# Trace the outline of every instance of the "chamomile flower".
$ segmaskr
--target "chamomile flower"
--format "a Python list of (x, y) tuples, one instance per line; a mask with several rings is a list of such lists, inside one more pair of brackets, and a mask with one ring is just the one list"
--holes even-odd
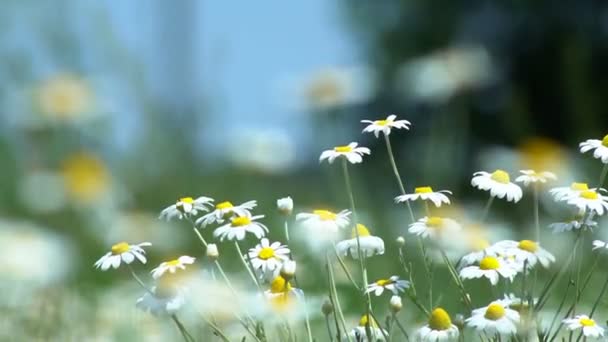
[(434, 240), (450, 235), (450, 234), (461, 230), (461, 226), (456, 221), (449, 218), (435, 217), (424, 217), (419, 220), (411, 224), (408, 230), (411, 233), (420, 236), (424, 238), (430, 238)]
[(332, 148), (334, 149), (324, 151), (320, 156), (319, 161), (327, 160), (331, 164), (335, 159), (339, 157), (343, 157), (347, 159), (350, 163), (354, 164), (362, 162), (362, 156), (365, 154), (369, 155), (371, 152), (368, 148), (364, 147), (358, 147), (358, 143), (352, 141), (350, 144), (343, 146), (339, 146)]
[(581, 192), (591, 190), (595, 190), (595, 188), (589, 189), (588, 184), (584, 183), (573, 182), (569, 187), (558, 187), (550, 189), (549, 192), (554, 198), (555, 201), (561, 201), (569, 199), (569, 198), (578, 196)]
[[(579, 193), (578, 196), (574, 196), (567, 199), (567, 203), (576, 206), (581, 212), (585, 212), (588, 210), (592, 210), (596, 212), (600, 216), (604, 214), (605, 210), (608, 210), (608, 196), (601, 195), (599, 191), (591, 190), (587, 190)], [(606, 189), (599, 188), (600, 191), (606, 192)]]
[(183, 255), (176, 259), (164, 262), (163, 262), (157, 267), (151, 271), (153, 279), (157, 279), (161, 277), (167, 272), (171, 273), (175, 273), (178, 269), (185, 270), (187, 265), (194, 264), (195, 258), (188, 256)]
[[(585, 215), (578, 215), (570, 219), (565, 221), (553, 223), (548, 226), (549, 228), (553, 230), (553, 233), (560, 233), (566, 231), (570, 231), (576, 229), (580, 229), (583, 225), (591, 229), (597, 226), (597, 222), (593, 221), (592, 217)], [(584, 218), (585, 222), (581, 222)]]
[(302, 290), (297, 288), (292, 287), (290, 283), (280, 275), (273, 279), (270, 285), (270, 289), (264, 292), (264, 296), (270, 304), (273, 311), (283, 314), (293, 307), (294, 301), (300, 300), (304, 298), (304, 294)]
[[(527, 311), (530, 306), (528, 299), (523, 300), (512, 293), (508, 293), (510, 294), (505, 294), (503, 299), (502, 300), (509, 308), (519, 312), (523, 312)], [(538, 301), (538, 298), (534, 298), (532, 301), (533, 304), (536, 305)]]
[(480, 262), (484, 257), (488, 255), (487, 250), (490, 246), (490, 242), (485, 239), (479, 237), (475, 237), (473, 241), (471, 241), (471, 246), (469, 247), (473, 250), (468, 254), (464, 255), (462, 258), (462, 264), (466, 266), (476, 263)]
[(428, 324), (418, 330), (417, 334), (420, 342), (428, 342), (449, 341), (457, 339), (459, 336), (459, 329), (454, 325), (448, 313), (442, 308), (438, 307), (433, 310), (429, 318)]
[(551, 172), (545, 171), (537, 172), (533, 170), (520, 170), (521, 175), (516, 178), (515, 182), (519, 183), (523, 183), (523, 185), (527, 187), (531, 183), (535, 183), (539, 182), (541, 183), (545, 183), (549, 180), (558, 180), (555, 174)]
[(428, 200), (432, 201), (436, 207), (440, 207), (443, 203), (450, 204), (450, 199), (444, 194), (452, 194), (452, 192), (448, 190), (433, 191), (433, 189), (429, 186), (424, 186), (422, 187), (416, 187), (414, 193), (401, 195), (395, 198), (395, 202), (402, 203), (408, 201), (414, 201), (420, 199), (425, 201)]
[(586, 315), (578, 315), (573, 318), (564, 319), (561, 323), (565, 324), (567, 329), (571, 331), (579, 329), (582, 329), (582, 332), (585, 337), (599, 338), (604, 336), (604, 328), (598, 325), (593, 319)]
[(604, 249), (608, 249), (608, 243), (605, 242), (600, 240), (595, 240), (592, 242), (593, 246), (592, 250)]
[(593, 157), (601, 160), (603, 164), (608, 164), (608, 134), (601, 140), (593, 139), (589, 139), (579, 144), (580, 152), (585, 153), (591, 150), (594, 150)]
[(309, 213), (301, 213), (296, 215), (296, 221), (298, 221), (304, 226), (312, 229), (312, 231), (324, 234), (330, 233), (335, 234), (341, 228), (347, 227), (349, 224), (349, 217), (351, 213), (349, 210), (343, 210), (338, 213), (335, 213), (331, 211), (322, 209), (316, 209)]
[(253, 269), (257, 270), (262, 278), (270, 277), (270, 280), (277, 276), (281, 269), (282, 263), (289, 259), (290, 250), (279, 242), (274, 242), (271, 244), (267, 238), (262, 238), (259, 244), (249, 250), (248, 255)]
[(336, 244), (336, 248), (339, 254), (343, 256), (349, 255), (355, 259), (359, 259), (359, 247), (360, 245), (361, 254), (365, 259), (375, 255), (383, 255), (385, 250), (384, 242), (381, 238), (371, 235), (367, 227), (362, 224), (357, 224), (357, 231), (359, 238), (359, 244), (357, 241), (357, 236), (354, 227), (351, 235), (351, 239), (341, 241)]
[(499, 169), (491, 173), (482, 171), (474, 173), (474, 176), (471, 181), (472, 186), (485, 191), (490, 191), (490, 195), (501, 199), (506, 197), (507, 201), (511, 201), (517, 203), (522, 197), (522, 191), (519, 186), (511, 182), (509, 174), (505, 171)]
[(527, 240), (516, 241), (510, 240), (504, 240), (496, 243), (493, 247), (500, 249), (507, 255), (513, 255), (516, 261), (520, 263), (526, 262), (529, 267), (534, 267), (538, 261), (543, 267), (547, 268), (552, 262), (555, 262), (555, 258), (551, 253), (539, 246), (538, 242)]
[(146, 263), (145, 251), (142, 247), (152, 246), (150, 242), (146, 242), (135, 245), (131, 245), (125, 242), (121, 242), (112, 246), (110, 251), (100, 258), (94, 265), (96, 268), (100, 268), (102, 271), (106, 271), (111, 267), (116, 269), (120, 266), (121, 262), (128, 264), (132, 263), (136, 259), (137, 259), (144, 264)]
[[(343, 337), (342, 341), (351, 341), (351, 340), (359, 342), (372, 342), (386, 341), (384, 335), (388, 336), (388, 332), (380, 327), (373, 317), (369, 320), (367, 315), (363, 315), (359, 321), (359, 325), (350, 331), (347, 336)], [(372, 340), (369, 341), (367, 336), (366, 329), (368, 326), (372, 336)]]
[(177, 291), (171, 294), (164, 293), (157, 287), (152, 287), (151, 292), (147, 292), (136, 301), (136, 307), (146, 312), (149, 312), (155, 316), (169, 316), (174, 314), (180, 310), (185, 304), (185, 297), (183, 291)]
[(393, 295), (397, 295), (401, 292), (404, 292), (410, 285), (408, 281), (399, 279), (399, 276), (394, 275), (387, 279), (380, 279), (373, 283), (367, 285), (366, 288), (365, 293), (369, 293), (373, 292), (377, 296), (382, 295), (385, 290), (390, 291)]
[(257, 204), (256, 200), (252, 200), (235, 206), (230, 201), (226, 201), (216, 204), (214, 210), (204, 215), (195, 221), (195, 224), (204, 227), (214, 223), (222, 224), (226, 219), (230, 219), (234, 216), (250, 216), (251, 211)]
[(365, 127), (362, 132), (365, 133), (374, 133), (375, 137), (378, 138), (380, 132), (381, 132), (388, 136), (390, 133), (392, 128), (399, 129), (404, 129), (409, 130), (410, 122), (406, 120), (395, 120), (397, 115), (389, 115), (386, 119), (382, 120), (377, 120), (373, 121), (369, 120), (362, 120), (361, 123), (368, 123), (368, 126)]
[(254, 234), (259, 239), (265, 236), (266, 232), (268, 232), (268, 228), (263, 224), (255, 220), (265, 217), (262, 215), (252, 216), (249, 214), (245, 216), (234, 216), (229, 223), (219, 227), (213, 232), (213, 236), (220, 239), (221, 242), (226, 239), (231, 240), (243, 240), (247, 232)]
[(208, 211), (207, 206), (214, 202), (212, 198), (202, 196), (195, 199), (191, 197), (185, 197), (181, 198), (174, 204), (168, 207), (161, 211), (159, 218), (162, 219), (170, 220), (177, 216), (180, 220), (181, 219), (186, 216), (196, 216), (200, 210), (200, 212), (204, 212)]
[(517, 325), (520, 320), (520, 316), (518, 312), (509, 308), (508, 303), (502, 300), (496, 300), (486, 307), (473, 310), (472, 316), (466, 319), (466, 324), (480, 332), (484, 332), (490, 336), (498, 335), (511, 335), (517, 333)]
[(494, 256), (485, 256), (479, 263), (479, 265), (469, 266), (463, 268), (460, 272), (460, 277), (464, 279), (471, 279), (484, 277), (488, 279), (492, 285), (496, 285), (500, 277), (506, 278), (512, 281), (517, 273), (517, 268), (512, 263), (505, 260), (505, 259)]

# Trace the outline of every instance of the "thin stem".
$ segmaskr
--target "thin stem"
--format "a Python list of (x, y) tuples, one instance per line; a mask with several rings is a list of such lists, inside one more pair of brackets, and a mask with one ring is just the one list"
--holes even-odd
[(178, 328), (178, 329), (182, 335), (182, 336), (186, 342), (195, 341), (195, 340), (187, 331), (183, 325), (179, 320), (175, 314), (174, 314), (172, 315), (171, 316), (172, 320), (174, 321)]
[(398, 319), (395, 320), (395, 321), (398, 327), (405, 337), (406, 339), (406, 341), (410, 341), (409, 336), (407, 333), (406, 329), (403, 327)]
[(604, 164), (600, 177), (599, 186), (598, 186), (600, 189), (603, 185), (605, 181), (606, 177), (608, 174), (608, 164)]
[(333, 245), (335, 255), (340, 265), (347, 277), (350, 281), (357, 291), (361, 291), (361, 289), (354, 279), (343, 260), (338, 253), (335, 243)]
[(463, 283), (459, 276), (457, 272), (454, 268), (451, 262), (443, 250), (444, 249), (440, 249), (441, 254), (444, 260), (453, 279), (461, 293), (463, 301), (469, 310), (472, 311), (473, 309), (472, 305)]
[(540, 245), (540, 229), (539, 208), (539, 191), (538, 186), (535, 182), (534, 185), (534, 217), (536, 232), (536, 240)]
[(154, 295), (153, 291), (146, 286), (143, 282), (137, 275), (130, 264), (127, 264), (128, 269), (129, 269), (132, 276), (136, 281), (145, 291), (154, 296)]
[(290, 239), (289, 234), (289, 227), (287, 219), (285, 219), (284, 224), (284, 230), (286, 242), (289, 243)]
[[(395, 162), (394, 154), (393, 153), (391, 144), (388, 135), (384, 134), (384, 137), (391, 166), (396, 179), (400, 190), (402, 195), (406, 194), (405, 188)], [(411, 218), (411, 222), (414, 223), (415, 222), (415, 218), (409, 201), (405, 201)]]
[(247, 261), (245, 259), (244, 255), (241, 250), (237, 240), (234, 241), (235, 247), (236, 249), (240, 259), (244, 267), (247, 269), (248, 273), (252, 279), (259, 291), (261, 291), (261, 288), (258, 280)]
[(202, 316), (203, 320), (213, 329), (214, 333), (215, 334), (219, 337), (225, 342), (230, 342), (230, 340), (221, 330), (216, 324)]
[[(334, 310), (338, 313), (337, 317), (338, 317), (341, 323), (344, 332), (349, 341), (350, 342), (350, 336), (346, 332), (347, 330), (345, 321), (339, 300), (334, 277), (333, 270), (328, 253), (326, 253), (326, 263), (328, 272), (330, 287), (330, 298), (333, 297)], [(338, 340), (340, 340), (339, 335), (339, 328), (338, 331)]]
[(325, 315), (325, 321), (328, 334), (329, 338), (329, 342), (333, 342), (333, 334), (331, 330), (331, 326), (329, 318), (329, 315)]
[(486, 219), (489, 213), (491, 205), (492, 205), (494, 198), (493, 196), (490, 196), (484, 208), (484, 210), (481, 217), (480, 222), (481, 223), (485, 222)]

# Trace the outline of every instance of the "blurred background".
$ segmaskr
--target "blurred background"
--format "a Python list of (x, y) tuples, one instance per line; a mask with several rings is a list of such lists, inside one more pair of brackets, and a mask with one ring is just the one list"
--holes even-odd
[[(275, 199), (289, 195), (294, 198), (297, 212), (319, 207), (339, 210), (348, 206), (340, 168), (317, 163), (321, 150), (355, 141), (372, 149), (372, 155), (351, 170), (362, 221), (387, 242), (387, 258), (378, 260), (372, 279), (401, 272), (389, 247), (396, 236), (406, 234), (407, 213), (391, 201), (398, 193), (382, 140), (361, 133), (361, 119), (381, 119), (392, 113), (413, 123), (412, 129), (391, 134), (398, 165), (409, 191), (422, 184), (453, 191), (460, 216), (476, 217), (487, 196), (469, 187), (472, 172), (502, 168), (515, 174), (519, 169), (551, 170), (559, 176), (558, 186), (577, 180), (597, 183), (601, 163), (576, 152), (578, 141), (602, 138), (608, 131), (606, 100), (608, 96), (608, 3), (599, 0), (539, 1), (456, 1), (426, 0), (265, 2), (159, 1), (4, 1), (0, 17), (0, 252), (1, 317), (0, 340), (32, 340), (149, 340), (159, 323), (132, 309), (133, 291), (127, 273), (94, 271), (92, 265), (116, 241), (152, 241), (149, 267), (178, 254), (203, 255), (186, 224), (156, 220), (159, 212), (180, 197), (204, 195), (237, 203), (256, 199), (274, 238), (281, 239), (282, 218), (276, 214)], [(490, 221), (512, 238), (522, 237), (532, 226), (531, 195), (518, 205), (496, 203)], [(567, 218), (543, 195), (542, 226)], [(324, 279), (302, 277), (303, 289), (322, 298)], [(138, 335), (133, 336), (132, 322), (116, 322), (116, 312), (125, 310), (135, 316)], [(304, 269), (322, 270), (303, 246), (302, 254)], [(568, 239), (555, 239), (550, 250), (557, 252)]]

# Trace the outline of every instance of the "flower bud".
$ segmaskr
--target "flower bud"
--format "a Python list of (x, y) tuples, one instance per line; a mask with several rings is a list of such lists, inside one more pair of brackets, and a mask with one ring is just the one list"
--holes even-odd
[(293, 201), (290, 196), (283, 198), (277, 200), (277, 207), (280, 212), (285, 215), (289, 215), (292, 213), (293, 209)]
[(321, 308), (322, 313), (326, 316), (330, 315), (334, 310), (334, 308), (330, 300), (326, 299), (325, 300), (322, 305)]
[(402, 309), (402, 300), (400, 296), (395, 295), (391, 297), (390, 302), (389, 301), (391, 311), (396, 314), (397, 313)]
[(287, 280), (289, 280), (293, 278), (295, 274), (296, 270), (296, 262), (292, 260), (287, 260), (283, 262), (280, 273), (283, 278)]
[(398, 236), (400, 237), (397, 237), (396, 242), (397, 246), (400, 248), (405, 246), (405, 240), (402, 236)]
[(214, 261), (218, 259), (219, 255), (218, 249), (216, 244), (208, 244), (207, 247), (206, 252), (206, 256), (212, 261)]

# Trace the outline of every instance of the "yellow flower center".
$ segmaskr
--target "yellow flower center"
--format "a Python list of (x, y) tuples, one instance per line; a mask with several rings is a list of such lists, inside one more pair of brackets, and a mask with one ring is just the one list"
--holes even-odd
[(583, 326), (588, 327), (595, 326), (595, 324), (596, 324), (594, 320), (589, 318), (581, 318), (580, 320), (579, 318), (579, 323)]
[(289, 292), (292, 288), (290, 284), (283, 277), (279, 275), (271, 282), (270, 288), (270, 292), (273, 293), (280, 293)]
[(321, 220), (326, 221), (332, 221), (336, 219), (337, 218), (337, 214), (327, 210), (314, 210), (313, 213), (314, 214), (318, 216)]
[(263, 247), (258, 254), (258, 258), (259, 258), (263, 260), (267, 260), (274, 257), (275, 255), (274, 249), (270, 247)]
[(499, 183), (506, 184), (510, 183), (510, 178), (509, 174), (505, 171), (498, 169), (499, 170), (495, 170), (491, 175), (491, 179)]
[(573, 183), (572, 183), (570, 188), (573, 190), (580, 191), (585, 191), (589, 189), (587, 183), (579, 183), (575, 182)]
[(367, 315), (363, 315), (360, 319), (359, 322), (359, 326), (365, 327), (366, 326), (369, 324), (369, 326), (373, 328), (377, 328), (378, 326), (374, 319), (373, 318), (370, 320)]
[(494, 303), (489, 305), (486, 311), (485, 316), (486, 319), (493, 320), (495, 321), (501, 319), (505, 314), (505, 310), (503, 306), (499, 304)]
[(180, 261), (178, 259), (175, 259), (165, 262), (165, 265), (168, 266), (176, 266), (180, 264)]
[(334, 148), (334, 151), (340, 153), (348, 153), (353, 151), (352, 147), (351, 147), (347, 145), (345, 146), (338, 146)]
[(80, 153), (69, 157), (63, 162), (62, 169), (62, 176), (65, 182), (66, 188), (71, 198), (75, 200), (89, 203), (94, 202), (102, 198), (107, 191), (111, 182), (111, 176), (109, 171), (106, 167), (102, 160), (93, 155), (85, 153)]
[(127, 252), (129, 249), (129, 244), (125, 242), (121, 242), (116, 244), (111, 247), (111, 253), (114, 255), (118, 255)]
[(605, 147), (608, 147), (608, 134), (605, 136), (604, 137), (602, 141), (602, 145)]
[(590, 200), (594, 200), (598, 199), (598, 193), (592, 190), (585, 190), (580, 193), (580, 197), (586, 199)]
[(416, 187), (415, 189), (415, 193), (417, 194), (428, 193), (432, 193), (433, 191), (431, 187), (429, 186), (426, 186), (422, 187)]
[(450, 328), (452, 324), (451, 319), (448, 313), (442, 308), (437, 308), (432, 311), (428, 324), (434, 330), (446, 330)]
[(388, 120), (376, 120), (375, 123), (376, 125), (381, 126), (386, 126), (388, 124)]
[(427, 220), (427, 226), (430, 228), (441, 229), (443, 226), (443, 219), (440, 217), (429, 217)]
[(357, 237), (357, 233), (359, 237), (369, 236), (371, 235), (367, 227), (362, 224), (357, 224), (356, 229), (357, 229), (356, 232), (354, 228), (353, 228), (351, 236), (351, 238), (355, 239)]
[(538, 250), (538, 246), (534, 241), (528, 240), (521, 240), (518, 245), (518, 248), (532, 253), (536, 252)]
[(179, 199), (178, 203), (192, 204), (194, 203), (194, 199), (191, 197), (184, 197)]
[(393, 282), (391, 279), (381, 279), (377, 281), (376, 280), (376, 285), (381, 286), (383, 287), (394, 283)]
[(251, 219), (248, 217), (236, 217), (232, 219), (231, 223), (232, 227), (240, 227), (245, 226), (251, 224)]
[(480, 266), (479, 264), (480, 269), (485, 270), (495, 270), (499, 268), (500, 264), (497, 258), (490, 256), (485, 256), (480, 262)]
[(223, 209), (233, 208), (233, 204), (231, 202), (227, 201), (219, 203), (216, 205), (216, 209), (220, 210)]

